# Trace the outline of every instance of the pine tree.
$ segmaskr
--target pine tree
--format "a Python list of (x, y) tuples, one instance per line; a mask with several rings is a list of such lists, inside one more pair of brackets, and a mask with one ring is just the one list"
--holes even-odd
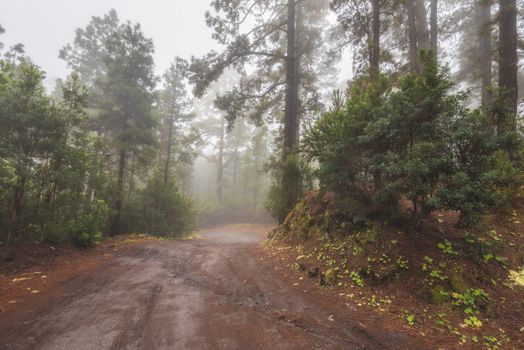
[(97, 106), (100, 111), (99, 120), (104, 129), (118, 153), (117, 179), (114, 206), (115, 214), (112, 225), (112, 234), (120, 234), (120, 222), (125, 192), (124, 185), (129, 160), (138, 156), (156, 143), (154, 132), (155, 121), (152, 115), (153, 91), (155, 84), (153, 56), (154, 49), (152, 40), (145, 37), (139, 24), (133, 24), (128, 22), (120, 26), (106, 41), (104, 61), (108, 73), (97, 81)]
[(516, 119), (518, 100), (518, 67), (517, 46), (518, 42), (517, 31), (517, 13), (516, 0), (499, 0), (499, 53), (499, 85), (502, 91), (507, 109), (507, 113), (499, 117), (497, 124), (497, 130), (501, 133), (512, 131), (516, 131), (517, 127)]
[[(323, 20), (328, 8), (328, 1), (305, 1), (283, 0), (272, 2), (262, 2), (238, 1), (233, 3), (225, 0), (216, 0), (211, 2), (216, 14), (207, 13), (207, 22), (214, 30), (213, 37), (227, 48), (221, 53), (212, 52), (202, 59), (193, 59), (190, 68), (192, 81), (195, 85), (194, 93), (198, 96), (202, 96), (209, 85), (220, 77), (227, 68), (236, 69), (244, 74), (238, 87), (217, 98), (217, 106), (226, 112), (228, 121), (232, 124), (236, 118), (246, 115), (260, 123), (263, 117), (278, 118), (284, 108), (283, 125), (283, 140), (281, 152), (283, 162), (296, 148), (298, 144), (301, 117), (306, 111), (317, 108), (319, 104), (318, 82), (319, 76), (313, 73), (315, 66), (321, 64), (321, 55), (316, 56), (323, 47), (321, 31), (316, 25)], [(249, 19), (255, 22), (246, 33), (242, 33), (243, 25)], [(292, 194), (288, 200), (291, 208), (299, 194)], [(253, 74), (245, 74), (247, 65), (255, 67)]]
[[(181, 176), (185, 166), (191, 166), (196, 158), (196, 149), (200, 142), (200, 135), (197, 130), (193, 127), (193, 121), (196, 115), (190, 111), (192, 101), (189, 99), (186, 87), (185, 67), (187, 63), (178, 57), (163, 75), (164, 87), (159, 93), (158, 109), (162, 118), (161, 139), (161, 154), (164, 182), (166, 183), (172, 179), (174, 174), (173, 169), (178, 170)], [(178, 179), (188, 187), (186, 175)], [(173, 165), (174, 160), (177, 164)]]
[[(43, 86), (44, 73), (33, 64), (23, 63), (15, 69), (2, 62), (3, 66), (2, 75), (0, 82), (0, 123), (2, 127), (0, 131), (0, 153), (9, 161), (13, 168), (14, 182), (12, 189), (10, 216), (10, 220), (7, 238), (8, 244), (24, 230), (21, 224), (25, 198), (28, 186), (34, 173), (35, 162), (48, 160), (59, 146), (63, 130), (59, 111), (45, 94), (45, 90)], [(27, 221), (23, 222), (27, 226)]]

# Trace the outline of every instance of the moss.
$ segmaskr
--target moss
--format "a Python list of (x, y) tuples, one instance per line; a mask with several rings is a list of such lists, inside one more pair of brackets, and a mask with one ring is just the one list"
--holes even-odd
[(324, 275), (324, 281), (326, 285), (333, 285), (336, 283), (337, 277), (337, 272), (333, 269), (331, 268), (327, 270)]
[(377, 240), (377, 238), (378, 230), (376, 226), (372, 226), (366, 230), (357, 234), (357, 236), (362, 244), (375, 244)]
[(450, 276), (450, 283), (453, 290), (459, 293), (462, 293), (469, 289), (469, 287), (461, 276), (454, 274)]
[(510, 274), (510, 279), (512, 283), (513, 284), (517, 286), (524, 287), (524, 268), (523, 268), (518, 271), (515, 271), (511, 270), (509, 274)]
[(450, 293), (446, 289), (439, 285), (431, 287), (425, 287), (421, 290), (421, 294), (424, 299), (430, 303), (440, 305), (449, 302), (451, 299)]

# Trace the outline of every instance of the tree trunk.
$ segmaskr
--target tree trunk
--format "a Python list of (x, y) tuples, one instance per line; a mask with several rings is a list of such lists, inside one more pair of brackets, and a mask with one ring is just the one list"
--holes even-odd
[(299, 144), (300, 140), (300, 133), (301, 113), (302, 115), (301, 106), (301, 101), (299, 92), (301, 80), (301, 57), (303, 54), (303, 40), (305, 28), (304, 25), (303, 10), (303, 6), (299, 5), (296, 9), (295, 39), (295, 53), (294, 72), (293, 95), (293, 100), (295, 103), (294, 113), (296, 116), (296, 120), (294, 128), (295, 132), (295, 145)]
[(257, 213), (258, 197), (258, 193), (259, 175), (260, 157), (257, 150), (254, 151), (258, 153), (256, 153), (255, 156), (255, 174), (254, 178), (253, 195), (253, 217), (256, 218)]
[(119, 166), (117, 184), (117, 196), (115, 206), (115, 215), (113, 221), (111, 233), (114, 235), (116, 235), (120, 233), (121, 212), (123, 204), (124, 180), (126, 161), (126, 149), (120, 149)]
[(296, 89), (296, 54), (295, 50), (296, 28), (296, 7), (295, 0), (288, 0), (287, 38), (286, 76), (286, 96), (285, 101), (284, 132), (283, 159), (286, 160), (293, 150), (296, 145), (297, 141), (296, 137), (297, 133), (297, 104), (295, 91)]
[(436, 58), (438, 54), (438, 0), (431, 0), (431, 4), (430, 25), (430, 29), (431, 49)]
[(20, 215), (21, 217), (23, 202), (23, 198), (25, 190), (25, 185), (26, 181), (24, 176), (19, 176), (13, 194), (12, 206), (11, 211), (11, 218), (10, 227), (8, 233), (7, 240), (6, 244), (9, 245), (14, 238), (14, 236), (18, 234)]
[[(286, 166), (287, 161), (291, 155), (297, 151), (296, 148), (298, 141), (299, 130), (298, 129), (298, 82), (299, 68), (297, 67), (296, 32), (296, 5), (295, 0), (288, 0), (287, 37), (286, 77), (286, 92), (285, 105), (284, 128), (283, 161), (283, 166)], [(286, 189), (285, 207), (281, 209), (279, 216), (279, 222), (283, 223), (288, 213), (296, 202), (298, 194), (294, 190)], [(292, 183), (298, 181), (298, 179), (289, 179), (285, 178), (288, 172), (284, 171), (284, 176), (282, 179), (282, 186), (288, 186)]]
[(380, 10), (380, 0), (373, 0), (372, 3), (373, 12), (372, 23), (372, 37), (371, 54), (370, 71), (370, 75), (372, 79), (376, 79), (380, 74), (380, 41), (381, 33)]
[(217, 199), (221, 205), (223, 201), (223, 184), (224, 162), (224, 155), (225, 133), (225, 126), (224, 119), (222, 116), (220, 124), (220, 132), (219, 147), (217, 163), (217, 184), (216, 188), (217, 192)]
[(430, 39), (428, 29), (427, 12), (424, 0), (415, 0), (416, 21), (417, 27), (417, 31), (418, 49), (430, 49)]
[(406, 6), (408, 21), (408, 30), (409, 52), (409, 56), (410, 70), (413, 74), (419, 71), (418, 52), (417, 27), (416, 14), (414, 2), (416, 0), (406, 0)]
[(507, 113), (499, 118), (497, 128), (500, 133), (512, 131), (516, 131), (516, 119), (518, 99), (518, 82), (517, 78), (518, 70), (517, 45), (517, 30), (516, 19), (517, 15), (516, 8), (516, 0), (499, 0), (500, 13), (499, 16), (499, 30), (500, 34), (499, 55), (499, 83), (505, 100)]
[(171, 160), (173, 131), (174, 125), (173, 116), (169, 116), (169, 123), (167, 139), (166, 156), (165, 162), (164, 177), (164, 184), (167, 184), (169, 180), (170, 169), (171, 165)]
[(238, 156), (238, 145), (235, 149), (233, 156), (233, 171), (232, 190), (232, 194), (235, 199), (237, 195), (238, 179), (238, 169), (239, 165)]
[(479, 28), (478, 32), (480, 45), (479, 46), (481, 65), (482, 95), (482, 106), (484, 107), (488, 106), (491, 101), (491, 95), (489, 89), (492, 84), (492, 40), (491, 36), (492, 32), (491, 15), (491, 0), (478, 0), (479, 22)]

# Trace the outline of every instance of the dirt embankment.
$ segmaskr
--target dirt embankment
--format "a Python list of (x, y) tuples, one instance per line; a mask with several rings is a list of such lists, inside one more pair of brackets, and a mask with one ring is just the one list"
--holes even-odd
[(299, 203), (283, 225), (272, 233), (273, 238), (268, 244), (268, 251), (277, 259), (282, 259), (296, 275), (315, 280), (317, 284), (338, 292), (340, 297), (363, 311), (377, 315), (392, 327), (425, 336), (443, 349), (522, 349), (524, 345), (524, 288), (516, 282), (519, 277), (524, 282), (524, 205), (517, 203), (509, 213), (494, 215), (484, 218), (483, 227), (464, 229), (457, 226), (458, 216), (457, 212), (437, 212), (418, 227), (387, 223), (378, 219), (362, 222), (338, 205), (334, 195), (311, 192)]

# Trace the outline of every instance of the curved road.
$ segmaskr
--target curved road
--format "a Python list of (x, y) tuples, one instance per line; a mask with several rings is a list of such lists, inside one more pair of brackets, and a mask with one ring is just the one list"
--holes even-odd
[(335, 301), (330, 294), (314, 286), (313, 281), (306, 281), (299, 287), (284, 275), (290, 271), (284, 266), (269, 260), (259, 244), (265, 237), (264, 232), (228, 229), (215, 229), (202, 232), (203, 239), (187, 241), (153, 241), (138, 246), (120, 255), (102, 268), (69, 280), (62, 287), (65, 292), (47, 303), (17, 316), (8, 327), (0, 330), (0, 349), (7, 349), (238, 349), (428, 349), (401, 332), (387, 331), (376, 316), (361, 316), (357, 310)]

